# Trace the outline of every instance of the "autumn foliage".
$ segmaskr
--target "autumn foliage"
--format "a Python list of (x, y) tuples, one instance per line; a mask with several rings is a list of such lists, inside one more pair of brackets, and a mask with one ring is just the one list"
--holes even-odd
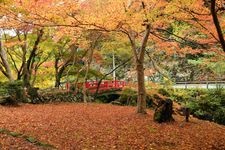
[[(205, 66), (221, 61), (224, 66), (225, 46), (224, 33), (225, 25), (224, 16), (225, 6), (223, 2), (218, 0), (0, 0), (0, 78), (12, 83), (16, 81), (22, 81), (22, 88), (26, 96), (26, 90), (32, 90), (36, 86), (51, 87), (54, 80), (55, 88), (65, 87), (65, 82), (72, 82), (76, 85), (81, 82), (83, 86), (79, 89), (74, 86), (74, 94), (79, 92), (82, 96), (82, 100), (86, 103), (92, 101), (84, 83), (89, 80), (102, 81), (114, 72), (113, 69), (122, 68), (124, 77), (119, 77), (124, 80), (128, 80), (129, 71), (134, 72), (136, 84), (132, 83), (137, 90), (137, 115), (133, 115), (134, 107), (118, 107), (109, 105), (81, 104), (40, 105), (36, 106), (26, 105), (16, 108), (6, 108), (0, 107), (0, 128), (0, 137), (4, 138), (1, 142), (2, 147), (9, 147), (13, 144), (12, 148), (31, 149), (39, 149), (42, 140), (59, 149), (195, 149), (225, 149), (224, 140), (225, 142), (224, 127), (208, 122), (204, 122), (194, 119), (189, 123), (184, 123), (179, 116), (174, 117), (177, 122), (159, 125), (152, 121), (153, 113), (146, 109), (146, 77), (152, 77), (158, 73), (160, 78), (167, 85), (173, 82), (169, 80), (173, 73), (189, 72), (188, 69), (197, 70), (188, 64), (188, 58), (198, 59), (204, 58), (208, 60), (199, 60), (200, 64), (199, 75), (203, 80), (211, 76), (204, 77), (206, 72), (212, 74), (216, 74)], [(116, 59), (116, 67), (106, 61), (122, 53), (123, 59)], [(216, 71), (222, 73), (221, 66), (217, 64)], [(168, 110), (172, 116), (172, 100)], [(28, 136), (33, 136), (39, 140), (31, 140)], [(12, 132), (20, 133), (17, 138)], [(176, 64), (180, 70), (176, 68), (170, 69)], [(27, 137), (30, 142), (35, 144), (26, 143)], [(154, 84), (148, 86), (155, 88)], [(44, 77), (49, 81), (48, 85)], [(35, 91), (38, 98), (38, 90)], [(170, 117), (169, 121), (174, 120)], [(139, 114), (148, 114), (143, 116)], [(16, 141), (13, 143), (9, 140)], [(129, 67), (125, 67), (128, 63)]]
[[(98, 104), (48, 104), (46, 105), (24, 105), (20, 107), (11, 107), (13, 108), (0, 107), (1, 114), (0, 129), (0, 146), (4, 149), (8, 149), (12, 148), (17, 149), (39, 149), (50, 148), (36, 145), (32, 139), (35, 139), (40, 142), (53, 146), (58, 149), (140, 149), (148, 149), (161, 150), (166, 149), (170, 150), (179, 149), (183, 150), (200, 149), (225, 149), (225, 127), (214, 123), (201, 121), (192, 117), (189, 123), (184, 122), (184, 118), (177, 115), (175, 115), (176, 122), (161, 124), (153, 122), (153, 112), (149, 109), (147, 115), (137, 115), (134, 113), (135, 107), (128, 107), (108, 105)], [(28, 136), (30, 141), (20, 136), (12, 136), (18, 133)], [(1, 133), (2, 129), (6, 129), (14, 133), (9, 134)]]

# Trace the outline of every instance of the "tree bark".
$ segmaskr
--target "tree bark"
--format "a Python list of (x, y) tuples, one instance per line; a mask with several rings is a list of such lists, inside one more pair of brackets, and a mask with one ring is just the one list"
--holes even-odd
[(31, 85), (30, 82), (30, 75), (29, 71), (27, 67), (27, 63), (25, 63), (23, 70), (23, 86), (27, 88), (28, 89), (29, 89)]
[(26, 60), (27, 50), (28, 46), (27, 35), (29, 33), (25, 32), (23, 34), (24, 37), (22, 41), (19, 31), (17, 31), (17, 36), (19, 41), (22, 42), (23, 40), (24, 44), (21, 46), (22, 52), (22, 56), (21, 60), (22, 58), (22, 63), (20, 67), (17, 72), (17, 80), (21, 80), (23, 77), (23, 71), (24, 73), (23, 69), (25, 68)]
[[(2, 73), (8, 78), (10, 82), (14, 81), (14, 80), (11, 70), (8, 60), (6, 52), (4, 48), (2, 38), (0, 34), (0, 54), (1, 62), (3, 66), (1, 70), (1, 71), (5, 73)], [(4, 70), (3, 68), (4, 66)]]
[(34, 60), (36, 56), (36, 54), (38, 50), (38, 45), (39, 45), (44, 34), (44, 33), (43, 29), (42, 29), (38, 31), (37, 38), (34, 44), (33, 48), (29, 57), (27, 61), (24, 66), (23, 71), (23, 79), (24, 87), (30, 88), (31, 86), (30, 79), (31, 81), (31, 75), (32, 73)]
[[(75, 45), (73, 44), (69, 46), (71, 47), (67, 50), (65, 51), (69, 51), (70, 50), (69, 56), (71, 56), (68, 59), (63, 62), (63, 64), (60, 64), (60, 60), (61, 61), (63, 57), (61, 53), (62, 53), (64, 52), (60, 51), (64, 49), (66, 44), (61, 48), (61, 50), (59, 49), (60, 52), (57, 54), (55, 54), (55, 60), (54, 64), (55, 72), (55, 87), (58, 88), (59, 88), (61, 80), (62, 77), (64, 72), (67, 68), (68, 67), (72, 65), (74, 65), (74, 64), (77, 60), (76, 54), (77, 52), (77, 48), (79, 48)], [(68, 71), (67, 74), (69, 71), (68, 69)]]
[[(60, 68), (59, 66), (59, 62), (60, 58), (56, 58), (55, 63), (55, 87), (58, 88), (59, 88), (61, 80), (62, 77), (65, 70), (68, 66), (72, 65), (71, 62), (72, 61), (70, 57)], [(73, 53), (72, 57), (74, 55)]]
[(135, 42), (135, 38), (131, 30), (131, 34), (127, 34), (130, 41), (133, 53), (135, 60), (136, 69), (138, 85), (138, 90), (137, 107), (137, 113), (146, 114), (146, 93), (145, 89), (144, 72), (144, 59), (146, 47), (150, 33), (150, 26), (151, 25), (147, 24), (145, 26), (145, 33), (142, 40), (140, 48), (137, 47)]
[(84, 80), (82, 94), (83, 92), (83, 99), (86, 104), (88, 100), (87, 90), (86, 87), (86, 83), (88, 76), (88, 75), (92, 61), (94, 52), (94, 48), (95, 48), (97, 44), (99, 39), (101, 38), (102, 34), (100, 34), (102, 33), (98, 34), (96, 39), (92, 42), (90, 48), (88, 52), (90, 52), (86, 55), (88, 55), (87, 58), (88, 56), (86, 64), (86, 70)]
[(60, 84), (61, 80), (60, 82), (61, 78), (59, 75), (60, 74), (55, 74), (55, 88), (59, 88)]
[(54, 65), (55, 71), (55, 88), (59, 88), (60, 84), (60, 78), (58, 74), (59, 73), (59, 69), (58, 65), (59, 61), (60, 57), (59, 59), (56, 55), (55, 58), (56, 56)]
[(220, 42), (221, 45), (224, 52), (225, 52), (225, 41), (224, 39), (222, 30), (220, 24), (217, 14), (216, 9), (216, 0), (211, 0), (211, 10), (210, 8), (212, 16), (214, 24), (216, 28), (217, 32)]
[(144, 66), (143, 62), (135, 62), (137, 63), (136, 68), (137, 75), (138, 87), (138, 92), (137, 107), (137, 113), (140, 113), (145, 114), (146, 112), (146, 92), (145, 87), (144, 72)]
[(86, 66), (85, 76), (84, 77), (83, 89), (82, 93), (83, 91), (83, 97), (84, 103), (87, 103), (88, 101), (88, 97), (87, 92), (86, 83), (88, 76), (88, 72), (89, 74), (90, 67), (92, 60), (94, 50), (95, 49), (91, 48), (89, 54)]
[(58, 73), (56, 74), (55, 75), (55, 87), (58, 88), (59, 88), (62, 76), (62, 73)]

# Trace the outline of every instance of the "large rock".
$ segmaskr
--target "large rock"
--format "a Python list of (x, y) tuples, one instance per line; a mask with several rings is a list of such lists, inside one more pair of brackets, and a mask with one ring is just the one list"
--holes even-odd
[(166, 100), (160, 100), (154, 114), (154, 121), (159, 122), (157, 123), (167, 122), (174, 121), (173, 116), (172, 118), (173, 108), (173, 104), (172, 100), (168, 99), (164, 99)]

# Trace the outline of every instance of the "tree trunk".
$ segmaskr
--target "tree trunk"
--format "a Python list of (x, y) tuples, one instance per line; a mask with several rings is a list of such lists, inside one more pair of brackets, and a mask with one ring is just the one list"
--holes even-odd
[[(13, 81), (14, 80), (12, 74), (10, 66), (8, 62), (8, 60), (6, 52), (4, 48), (2, 39), (1, 36), (3, 35), (0, 35), (0, 56), (2, 63), (3, 66), (5, 70), (5, 73), (3, 73), (9, 80), (9, 81)], [(3, 71), (4, 72), (4, 70), (0, 70)]]
[(22, 78), (23, 80), (24, 70), (25, 68), (26, 70), (25, 66), (26, 68), (26, 58), (28, 46), (27, 35), (27, 33), (24, 33), (24, 45), (20, 48), (22, 48), (22, 63), (20, 68), (18, 72), (17, 73), (17, 80), (20, 80)]
[(90, 70), (90, 66), (92, 61), (93, 53), (94, 49), (91, 49), (90, 52), (88, 60), (86, 66), (86, 70), (84, 78), (83, 89), (83, 91), (82, 89), (84, 103), (87, 103), (88, 102), (88, 98), (86, 84), (88, 76), (89, 70)]
[(59, 88), (61, 80), (61, 73), (60, 75), (59, 73), (55, 75), (55, 87), (58, 88)]
[(87, 91), (86, 87), (86, 83), (88, 76), (88, 75), (92, 61), (94, 52), (94, 48), (95, 48), (97, 44), (99, 39), (100, 39), (102, 35), (101, 32), (98, 36), (97, 34), (97, 37), (93, 42), (91, 45), (91, 47), (90, 47), (87, 59), (86, 70), (84, 79), (83, 88), (83, 92), (82, 90), (84, 102), (87, 103), (88, 99)]
[[(38, 31), (37, 38), (35, 42), (29, 57), (25, 64), (23, 68), (23, 80), (24, 86), (28, 88), (28, 90), (31, 86), (31, 82), (30, 84), (31, 79), (31, 75), (34, 68), (33, 67), (34, 62), (35, 62), (34, 60), (36, 56), (36, 54), (38, 50), (38, 45), (39, 45), (44, 34), (44, 33), (43, 29), (42, 29)], [(27, 50), (27, 48), (24, 49)]]
[(28, 69), (27, 68), (26, 62), (23, 69), (23, 86), (27, 88), (28, 90), (31, 86), (30, 81), (30, 73)]
[(59, 68), (58, 65), (59, 59), (56, 55), (55, 57), (55, 61), (54, 65), (55, 71), (55, 88), (59, 88), (60, 84), (60, 79), (58, 75), (59, 70), (58, 72)]
[(57, 62), (55, 62), (55, 87), (58, 88), (59, 88), (61, 80), (62, 77), (64, 72), (68, 66), (73, 65), (69, 62), (71, 62), (70, 58), (68, 61), (67, 59), (67, 62), (63, 64), (63, 65), (59, 67)]
[(82, 91), (83, 95), (83, 99), (84, 103), (87, 103), (88, 101), (88, 97), (87, 93), (86, 82), (88, 80), (85, 80), (83, 84), (83, 88)]
[(137, 113), (140, 113), (145, 114), (146, 112), (146, 93), (145, 88), (144, 73), (144, 69), (143, 62), (135, 62), (137, 63), (136, 68), (137, 73), (138, 87), (138, 91), (137, 106)]
[(60, 67), (59, 69), (58, 65), (59, 64), (55, 62), (55, 87), (58, 88), (59, 88), (61, 80), (62, 77), (64, 72), (67, 67), (68, 65), (69, 67), (69, 61), (68, 61)]
[(130, 41), (136, 65), (137, 78), (138, 82), (138, 90), (137, 107), (137, 113), (147, 114), (146, 113), (146, 93), (145, 88), (144, 71), (144, 59), (146, 47), (150, 33), (150, 25), (148, 24), (144, 25), (146, 26), (145, 33), (142, 40), (140, 48), (138, 48), (135, 42), (135, 35), (134, 35), (131, 30), (131, 34), (127, 34)]
[(216, 7), (216, 0), (211, 0), (211, 12), (214, 24), (216, 28), (217, 32), (220, 42), (221, 45), (224, 52), (225, 52), (225, 41), (224, 39), (222, 30), (220, 24), (219, 20), (217, 16)]

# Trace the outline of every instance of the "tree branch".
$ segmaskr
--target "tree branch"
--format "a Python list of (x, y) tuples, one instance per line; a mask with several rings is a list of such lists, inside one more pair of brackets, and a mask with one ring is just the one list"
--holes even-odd
[(134, 57), (130, 57), (130, 58), (123, 62), (113, 69), (104, 75), (98, 82), (97, 88), (95, 93), (95, 97), (94, 95), (95, 99), (97, 97), (100, 86), (101, 83), (103, 79), (104, 79), (109, 75), (111, 74), (116, 70), (121, 67), (126, 65), (129, 61), (132, 61), (130, 60)]
[(220, 42), (221, 45), (224, 52), (225, 52), (225, 41), (224, 39), (222, 30), (220, 24), (219, 19), (218, 19), (215, 7), (216, 7), (216, 0), (211, 0), (211, 10), (210, 8), (212, 16), (214, 24), (216, 28), (217, 32)]

